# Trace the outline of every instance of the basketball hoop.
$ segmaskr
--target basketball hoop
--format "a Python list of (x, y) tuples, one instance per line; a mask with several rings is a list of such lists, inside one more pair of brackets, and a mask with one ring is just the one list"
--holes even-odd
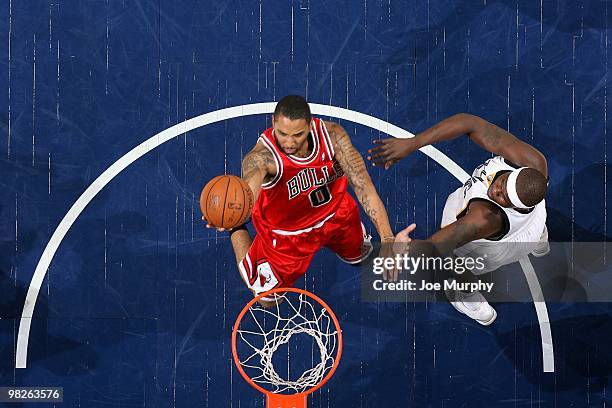
[[(330, 307), (320, 298), (305, 290), (294, 288), (278, 288), (258, 295), (245, 306), (237, 318), (232, 332), (232, 352), (235, 364), (243, 378), (254, 388), (266, 395), (266, 408), (306, 408), (308, 395), (321, 388), (334, 374), (342, 354), (342, 336), (339, 322)], [(312, 368), (305, 369), (297, 378), (292, 379), (290, 373), (290, 349), (289, 342), (293, 336), (311, 341)], [(286, 368), (288, 373), (282, 376), (274, 366), (273, 357), (280, 347), (287, 348)], [(263, 298), (272, 303), (271, 307), (265, 308), (256, 302)]]

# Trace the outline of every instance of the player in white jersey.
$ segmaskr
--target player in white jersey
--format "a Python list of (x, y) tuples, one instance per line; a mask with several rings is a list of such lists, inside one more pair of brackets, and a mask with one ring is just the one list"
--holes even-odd
[[(501, 206), (488, 195), (489, 188), (498, 178), (507, 173), (522, 174), (519, 166), (499, 156), (495, 156), (479, 166), (474, 171), (470, 179), (448, 197), (443, 212), (441, 224), (442, 229), (465, 215), (472, 201), (482, 200), (489, 202), (500, 209), (504, 223), (503, 228), (497, 235), (471, 241), (460, 247), (455, 249), (454, 253), (459, 256), (484, 257), (483, 267), (473, 271), (476, 275), (486, 273), (513, 262), (536, 250), (545, 228), (546, 217), (545, 200), (530, 208), (510, 207)], [(509, 245), (498, 245), (502, 242)]]
[[(438, 256), (456, 255), (478, 257), (486, 254), (484, 265), (477, 273), (491, 272), (503, 265), (515, 262), (531, 253), (538, 256), (544, 255), (548, 250), (545, 202), (548, 175), (546, 159), (541, 152), (495, 125), (475, 116), (467, 114), (457, 114), (410, 139), (391, 138), (374, 142), (379, 146), (369, 150), (370, 158), (374, 165), (384, 165), (385, 170), (419, 148), (466, 134), (477, 144), (496, 156), (477, 167), (464, 185), (449, 195), (443, 212), (441, 229), (424, 241), (411, 240), (408, 235), (414, 225), (396, 235), (396, 242), (408, 242), (411, 247), (410, 252)], [(498, 315), (480, 292), (447, 291), (447, 296), (456, 309), (484, 325), (490, 325)], [(458, 274), (453, 277), (459, 281), (475, 280), (473, 274)]]

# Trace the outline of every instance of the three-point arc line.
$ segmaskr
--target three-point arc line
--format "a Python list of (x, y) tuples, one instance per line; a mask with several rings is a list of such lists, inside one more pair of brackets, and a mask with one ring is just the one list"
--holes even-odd
[[(175, 125), (155, 135), (134, 148), (115, 162), (96, 179), (75, 202), (58, 225), (42, 253), (29, 286), (19, 326), (16, 354), (15, 368), (26, 368), (30, 329), (37, 298), (49, 266), (60, 244), (75, 221), (85, 208), (108, 183), (132, 163), (155, 148), (179, 135), (203, 126), (229, 119), (252, 115), (273, 113), (276, 102), (267, 102), (230, 107), (204, 114)], [(529, 259), (527, 257), (519, 262), (525, 274), (533, 298), (541, 333), (543, 366), (544, 372), (554, 372), (554, 359), (552, 337), (548, 315), (541, 288)], [(413, 134), (401, 128), (374, 117), (347, 109), (327, 105), (309, 104), (314, 114), (342, 119), (366, 126), (399, 138), (411, 138)], [(447, 156), (432, 146), (419, 149), (447, 170), (462, 183), (469, 178), (467, 173)]]

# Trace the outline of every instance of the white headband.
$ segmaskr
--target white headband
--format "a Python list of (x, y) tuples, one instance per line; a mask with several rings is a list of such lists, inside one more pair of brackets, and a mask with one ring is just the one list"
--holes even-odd
[(511, 172), (508, 178), (506, 186), (507, 193), (511, 203), (515, 208), (524, 209), (529, 209), (534, 206), (528, 206), (523, 203), (520, 199), (517, 192), (516, 187), (516, 182), (519, 175), (521, 171), (528, 167), (522, 167)]

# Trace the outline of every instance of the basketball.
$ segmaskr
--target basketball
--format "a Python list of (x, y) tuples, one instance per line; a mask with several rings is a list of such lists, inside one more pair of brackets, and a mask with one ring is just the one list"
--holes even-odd
[(214, 178), (208, 182), (202, 191), (200, 197), (200, 208), (205, 220), (211, 225), (217, 228), (223, 228), (228, 229), (233, 228), (242, 224), (249, 218), (254, 201), (253, 194), (248, 184), (239, 177), (232, 175), (221, 175)]

